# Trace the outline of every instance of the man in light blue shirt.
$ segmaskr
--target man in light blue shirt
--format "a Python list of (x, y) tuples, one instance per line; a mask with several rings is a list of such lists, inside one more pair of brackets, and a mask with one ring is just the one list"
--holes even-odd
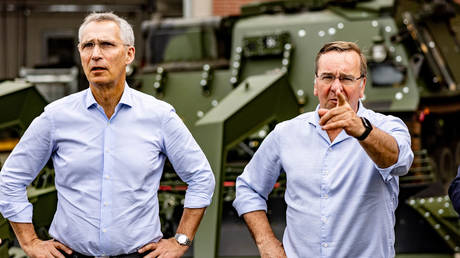
[[(134, 60), (134, 36), (131, 26), (123, 19), (111, 13), (94, 14), (88, 15), (79, 30), (79, 49), (82, 66), (89, 83), (88, 89), (51, 103), (39, 117), (34, 120), (4, 165), (0, 175), (0, 210), (4, 217), (9, 219), (21, 246), (29, 257), (69, 257), (106, 256), (141, 257), (148, 252), (147, 257), (180, 257), (186, 252), (197, 230), (205, 209), (211, 202), (215, 181), (207, 160), (190, 133), (170, 105), (130, 88), (126, 83), (126, 66)], [(56, 213), (49, 231), (54, 240), (44, 241), (37, 238), (32, 223), (32, 207), (26, 196), (26, 189), (51, 156), (55, 171), (55, 183), (58, 195), (58, 203)], [(177, 230), (176, 238), (162, 239), (157, 191), (167, 157), (178, 174), (188, 185), (185, 198), (184, 211)]]
[[(394, 227), (395, 221), (394, 212), (397, 206), (399, 189), (398, 177), (407, 173), (413, 159), (410, 137), (407, 127), (399, 118), (379, 114), (365, 108), (359, 99), (363, 97), (365, 87), (367, 67), (365, 58), (356, 44), (349, 42), (333, 42), (325, 45), (317, 55), (314, 94), (319, 98), (319, 105), (315, 111), (299, 115), (295, 118), (278, 124), (263, 142), (236, 183), (236, 198), (233, 205), (244, 218), (262, 257), (329, 257), (333, 258), (358, 257), (394, 257)], [(287, 179), (285, 198), (287, 204), (286, 223), (282, 244), (274, 235), (266, 216), (266, 201), (281, 172), (285, 172)]]

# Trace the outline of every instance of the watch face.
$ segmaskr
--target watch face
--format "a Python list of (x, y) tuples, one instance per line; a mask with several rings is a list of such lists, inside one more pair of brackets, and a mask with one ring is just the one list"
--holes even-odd
[(184, 235), (180, 235), (177, 240), (178, 240), (179, 243), (184, 244), (186, 243), (187, 237)]

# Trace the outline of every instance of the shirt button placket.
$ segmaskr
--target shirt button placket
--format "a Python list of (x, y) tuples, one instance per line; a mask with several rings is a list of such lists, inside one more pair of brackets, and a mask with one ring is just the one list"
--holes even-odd
[(330, 172), (327, 165), (331, 164), (329, 158), (331, 150), (330, 146), (326, 151), (323, 161), (323, 166), (320, 171), (321, 171), (321, 190), (320, 205), (321, 209), (320, 213), (321, 229), (321, 257), (326, 257), (328, 252), (325, 249), (329, 247), (328, 242), (327, 244), (329, 232), (327, 223), (329, 214), (328, 213), (329, 209), (328, 205), (329, 199), (329, 182), (328, 184)]
[(327, 223), (327, 217), (326, 216), (322, 216), (321, 219), (322, 223), (325, 224)]
[(108, 120), (104, 133), (104, 146), (102, 176), (101, 198), (100, 217), (100, 232), (101, 248), (104, 252), (108, 251), (110, 247), (106, 244), (111, 242), (108, 234), (107, 233), (108, 229), (112, 223), (112, 220), (110, 203), (112, 203), (110, 197), (112, 194), (112, 188), (113, 188), (111, 172), (114, 168), (112, 158), (110, 147), (111, 148), (112, 135), (111, 134), (111, 124)]

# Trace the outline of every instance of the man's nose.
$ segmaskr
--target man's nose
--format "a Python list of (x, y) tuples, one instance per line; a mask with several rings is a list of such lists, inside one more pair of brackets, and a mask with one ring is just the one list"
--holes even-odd
[(92, 50), (91, 57), (92, 59), (96, 59), (96, 60), (101, 58), (102, 56), (102, 51), (100, 47), (96, 44), (93, 48)]
[(343, 92), (343, 88), (342, 84), (339, 79), (340, 78), (334, 78), (336, 79), (332, 82), (331, 89), (332, 91), (337, 94), (337, 93), (342, 92)]

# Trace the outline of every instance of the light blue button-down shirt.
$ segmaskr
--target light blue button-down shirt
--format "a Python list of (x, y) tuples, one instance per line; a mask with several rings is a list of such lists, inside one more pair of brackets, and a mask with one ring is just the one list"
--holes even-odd
[(287, 204), (286, 219), (286, 227), (283, 238), (283, 244), (288, 257), (324, 257), (337, 258), (354, 257), (385, 258), (394, 257), (394, 229), (395, 219), (394, 212), (397, 206), (399, 189), (397, 177), (406, 174), (413, 160), (413, 154), (410, 147), (410, 136), (406, 126), (399, 118), (383, 115), (364, 108), (361, 104), (357, 115), (366, 117), (374, 126), (388, 133), (396, 139), (400, 151), (397, 163), (387, 168), (379, 168), (369, 157), (356, 139), (348, 135), (343, 131), (331, 142), (326, 131), (320, 129), (318, 111), (303, 114), (277, 125), (264, 141), (237, 181), (236, 186), (236, 198), (233, 204), (240, 215), (257, 210), (266, 210), (266, 200), (282, 170), (286, 173), (287, 181), (285, 200)]
[(32, 207), (26, 196), (26, 188), (49, 159), (52, 158), (55, 171), (55, 183), (58, 194), (57, 210), (50, 229), (50, 234), (56, 239), (78, 252), (88, 255), (115, 255), (136, 252), (138, 248), (150, 242), (156, 242), (162, 238), (157, 194), (166, 157), (169, 159), (178, 175), (188, 184), (184, 206), (188, 208), (199, 208), (208, 206), (211, 201), (215, 182), (208, 161), (190, 133), (170, 105), (130, 88), (125, 83), (125, 89), (112, 117), (108, 119), (102, 108), (95, 100), (89, 89), (69, 96), (54, 102), (46, 107), (44, 112), (34, 120), (3, 166), (0, 176), (0, 210), (4, 217), (15, 222), (32, 222)]

